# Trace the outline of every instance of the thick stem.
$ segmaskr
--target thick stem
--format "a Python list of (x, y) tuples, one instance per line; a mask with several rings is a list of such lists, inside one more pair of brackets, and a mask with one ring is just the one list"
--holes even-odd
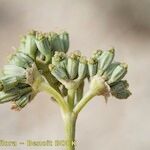
[(69, 113), (66, 113), (64, 118), (65, 130), (66, 147), (66, 150), (75, 150), (75, 134), (76, 120), (76, 116), (71, 112), (67, 112)]

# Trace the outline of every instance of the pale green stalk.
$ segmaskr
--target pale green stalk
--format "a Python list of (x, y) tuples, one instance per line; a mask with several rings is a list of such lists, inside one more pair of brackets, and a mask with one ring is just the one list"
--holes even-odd
[(62, 109), (61, 108), (62, 112), (62, 116), (64, 121), (65, 129), (66, 146), (66, 150), (75, 150), (75, 128), (77, 115), (73, 112), (74, 99), (75, 91), (73, 90), (69, 90), (68, 93), (68, 104), (66, 103), (64, 99), (56, 90), (51, 87), (48, 83), (42, 82), (40, 85), (39, 89), (40, 91), (44, 91), (46, 92), (55, 98), (58, 103)]
[(69, 112), (65, 114), (64, 121), (65, 132), (66, 146), (66, 150), (75, 150), (75, 142), (76, 144), (75, 137), (76, 122), (77, 117), (73, 112)]
[(68, 99), (67, 99), (70, 110), (72, 110), (74, 108), (74, 104), (75, 94), (75, 90), (73, 89), (69, 89), (68, 92)]
[(74, 113), (78, 115), (79, 113), (84, 107), (95, 95), (94, 93), (89, 92), (88, 91), (85, 95), (75, 107), (74, 110), (73, 108)]
[(47, 83), (46, 82), (42, 82), (40, 85), (39, 89), (40, 91), (44, 91), (51, 95), (54, 99), (55, 97), (55, 99), (63, 110), (64, 112), (68, 111), (68, 109), (67, 104), (62, 96), (53, 88)]

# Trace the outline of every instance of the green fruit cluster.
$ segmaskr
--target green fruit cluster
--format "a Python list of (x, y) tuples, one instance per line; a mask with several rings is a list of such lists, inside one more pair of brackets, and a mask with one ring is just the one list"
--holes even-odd
[[(83, 96), (84, 80), (86, 78), (94, 84), (91, 89), (96, 89), (94, 88), (96, 85), (97, 89), (102, 88), (95, 84), (105, 82), (109, 87), (112, 95), (119, 99), (124, 99), (128, 98), (131, 94), (127, 87), (129, 87), (127, 81), (122, 80), (125, 75), (126, 75), (128, 66), (124, 63), (114, 62), (115, 50), (113, 49), (106, 51), (98, 50), (93, 53), (92, 57), (88, 59), (84, 56), (81, 55), (80, 51), (75, 51), (69, 54), (66, 54), (69, 48), (69, 35), (66, 31), (59, 34), (54, 32), (46, 33), (42, 33), (37, 31), (33, 31), (25, 35), (21, 40), (20, 45), (15, 54), (10, 57), (8, 64), (4, 66), (0, 78), (0, 103), (12, 101), (13, 103), (12, 109), (19, 110), (26, 106), (34, 97), (38, 92), (38, 85), (42, 77), (60, 94), (64, 97), (67, 95), (67, 90), (75, 90), (81, 94), (76, 96), (81, 98)], [(99, 91), (95, 92), (99, 94)]]
[[(27, 105), (33, 98), (36, 94), (37, 93), (32, 86), (34, 82), (35, 74), (35, 70), (41, 75), (47, 72), (47, 68), (48, 64), (50, 64), (52, 60), (52, 58), (56, 50), (58, 51), (67, 52), (69, 47), (69, 36), (67, 32), (63, 32), (59, 34), (57, 33), (51, 32), (47, 33), (43, 33), (36, 31), (31, 31), (21, 39), (19, 48), (17, 48), (16, 53), (12, 55), (11, 56), (9, 60), (7, 65), (5, 65), (1, 73), (0, 80), (0, 103), (4, 103), (7, 102), (12, 101), (13, 103), (12, 109), (19, 110)], [(48, 74), (49, 78), (52, 78), (50, 73)], [(58, 81), (54, 81), (57, 82), (58, 84)]]

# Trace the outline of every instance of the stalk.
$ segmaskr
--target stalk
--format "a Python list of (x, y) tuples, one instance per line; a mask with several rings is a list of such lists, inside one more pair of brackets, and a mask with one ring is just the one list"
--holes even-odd
[(58, 103), (61, 108), (64, 112), (67, 112), (68, 111), (68, 107), (65, 101), (61, 95), (61, 94), (58, 93), (55, 89), (51, 87), (48, 83), (42, 82), (39, 87), (39, 91), (44, 91), (48, 93), (49, 95), (53, 96)]
[[(64, 121), (65, 138), (66, 142), (66, 150), (75, 150), (75, 131), (76, 121), (77, 115), (72, 111), (73, 110), (68, 108), (68, 105), (66, 105), (65, 101), (58, 92), (53, 89), (52, 87), (47, 84), (43, 82), (40, 86), (40, 90), (45, 91), (49, 93), (51, 95), (57, 100), (58, 104), (60, 104), (61, 107), (62, 117)], [(70, 101), (74, 102), (74, 91), (70, 90), (68, 94), (69, 94), (68, 97), (68, 101)], [(71, 109), (72, 105), (71, 107), (69, 103), (69, 106)]]
[(80, 114), (79, 113), (84, 107), (95, 95), (95, 94), (88, 92), (86, 94), (74, 108), (73, 110), (76, 115)]
[(75, 94), (75, 90), (73, 89), (69, 89), (68, 92), (68, 103), (71, 111), (72, 109), (73, 111), (74, 106), (74, 102)]
[(67, 112), (64, 117), (64, 122), (65, 136), (66, 143), (65, 147), (66, 145), (66, 150), (75, 150), (75, 133), (76, 123), (76, 119), (77, 117), (72, 113), (74, 112)]

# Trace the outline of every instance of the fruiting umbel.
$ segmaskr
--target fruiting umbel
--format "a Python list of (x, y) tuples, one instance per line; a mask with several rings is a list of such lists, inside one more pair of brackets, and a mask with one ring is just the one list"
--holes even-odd
[[(107, 50), (109, 51), (98, 50), (93, 53), (92, 57), (88, 59), (84, 56), (82, 56), (80, 51), (75, 51), (69, 54), (65, 54), (68, 50), (69, 46), (69, 36), (67, 32), (59, 34), (53, 32), (47, 33), (43, 33), (36, 31), (32, 31), (22, 38), (20, 45), (15, 54), (13, 54), (9, 60), (9, 64), (4, 66), (2, 78), (1, 76), (0, 81), (0, 90), (8, 93), (14, 88), (19, 86), (23, 84), (31, 87), (34, 95), (38, 94), (38, 84), (46, 80), (56, 91), (64, 97), (67, 96), (67, 90), (73, 90), (77, 92), (76, 101), (80, 102), (79, 101), (83, 96), (84, 88), (83, 84), (85, 79), (88, 78), (90, 84), (89, 93), (96, 95), (100, 95), (107, 96), (111, 94), (117, 98), (121, 99), (128, 98), (131, 94), (128, 89), (128, 86), (124, 86), (124, 84), (128, 85), (126, 81), (122, 81), (122, 78), (126, 75), (127, 71), (127, 66), (125, 63), (115, 62), (113, 61), (115, 53), (115, 49)], [(0, 100), (1, 103), (5, 102), (5, 100)], [(24, 95), (23, 102), (26, 98)], [(10, 100), (6, 99), (6, 102)]]
[[(67, 52), (69, 47), (69, 36), (67, 32), (63, 32), (59, 34), (54, 32), (48, 33), (43, 33), (36, 31), (33, 30), (26, 35), (22, 37), (19, 48), (17, 49), (16, 53), (11, 56), (8, 62), (8, 65), (5, 65), (2, 71), (0, 79), (0, 88), (1, 94), (0, 103), (8, 102), (9, 101), (13, 101), (13, 110), (15, 107), (18, 111), (19, 110), (29, 103), (38, 92), (40, 92), (38, 88), (41, 82), (46, 80), (47, 79), (49, 83), (51, 83), (54, 88), (59, 91), (58, 87), (60, 86), (58, 82), (51, 74), (51, 73), (46, 71), (48, 71), (48, 65), (52, 62), (52, 58), (56, 50), (60, 51)], [(30, 87), (31, 89), (30, 93), (24, 94), (22, 95), (20, 91), (16, 92), (19, 88), (23, 91), (25, 90), (19, 87)], [(17, 93), (17, 96), (12, 95), (15, 93)]]
[[(112, 85), (118, 84), (118, 80), (119, 81), (124, 77), (127, 72), (127, 66), (125, 63), (113, 62), (113, 58), (115, 53), (113, 48), (112, 50), (106, 51), (99, 51), (99, 50), (93, 54), (92, 58), (87, 59), (83, 56), (79, 55), (78, 56), (76, 51), (67, 56), (65, 53), (60, 52), (56, 52), (56, 55), (62, 55), (63, 57), (62, 59), (58, 59), (59, 63), (52, 62), (52, 65), (49, 66), (51, 72), (54, 77), (69, 90), (70, 89), (74, 89), (74, 90), (78, 89), (78, 88), (85, 78), (89, 78), (90, 80), (90, 92), (96, 93), (94, 94), (97, 95), (105, 95), (111, 92), (111, 89)], [(128, 93), (125, 98), (126, 98), (131, 95)], [(62, 60), (63, 60), (64, 64), (62, 65)], [(115, 96), (115, 94), (112, 95)]]

